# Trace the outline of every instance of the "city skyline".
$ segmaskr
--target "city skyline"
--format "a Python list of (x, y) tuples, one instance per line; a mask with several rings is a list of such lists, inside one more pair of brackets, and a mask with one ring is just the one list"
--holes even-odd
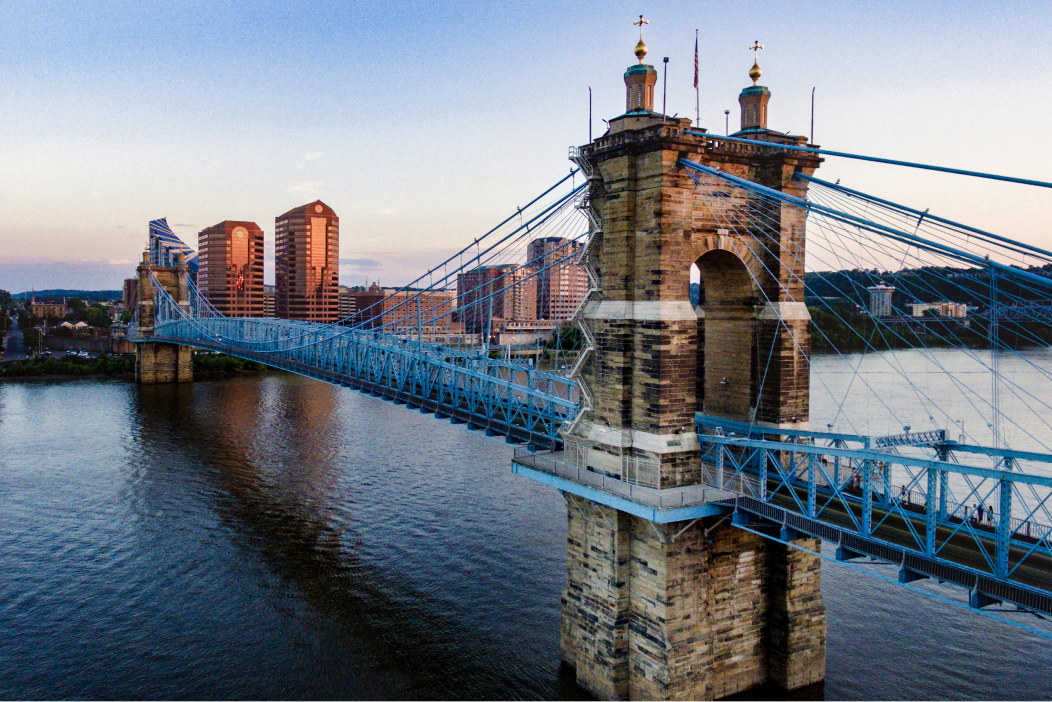
[[(616, 4), (585, 8), (475, 8), (464, 3), (418, 11), (404, 5), (345, 7), (320, 3), (249, 10), (133, 8), (115, 4), (79, 8), (46, 4), (0, 9), (0, 39), (5, 44), (0, 149), (8, 166), (0, 177), (0, 288), (120, 288), (142, 251), (148, 221), (166, 216), (178, 236), (197, 249), (196, 231), (234, 215), (262, 223), (302, 201), (323, 198), (345, 219), (339, 279), (348, 284), (379, 279), (386, 285), (404, 285), (440, 256), (460, 248), (568, 169), (566, 146), (588, 142), (588, 86), (593, 90), (593, 137), (625, 106), (621, 71), (633, 63), (634, 16), (646, 13), (647, 62), (659, 68), (655, 108), (662, 109), (662, 56), (669, 56), (668, 113), (694, 118), (693, 29), (699, 27), (701, 127), (723, 134), (725, 109), (737, 116), (737, 94), (749, 83), (750, 43), (760, 39), (763, 81), (772, 91), (768, 124), (774, 129), (809, 134), (811, 86), (816, 86), (815, 141), (827, 148), (1042, 179), (1052, 148), (1031, 138), (1029, 126), (1052, 102), (1049, 49), (1040, 41), (1051, 21), (1038, 5), (923, 4), (890, 3), (877, 8), (815, 4), (807, 17), (769, 3), (750, 3), (705, 14), (695, 5)], [(887, 167), (828, 159), (822, 173), (831, 180), (1037, 245), (1047, 245), (1052, 199), (1045, 191), (940, 174), (891, 172)], [(267, 245), (266, 282), (273, 283), (274, 230), (264, 224)], [(328, 110), (305, 116), (295, 106), (325, 98)], [(231, 49), (217, 54), (209, 48), (222, 36)], [(331, 52), (309, 51), (320, 40)]]

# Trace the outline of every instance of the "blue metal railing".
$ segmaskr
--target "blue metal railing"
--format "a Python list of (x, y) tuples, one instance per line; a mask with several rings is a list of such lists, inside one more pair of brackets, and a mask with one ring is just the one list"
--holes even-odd
[[(900, 579), (905, 582), (921, 577), (933, 577), (965, 585), (986, 598), (974, 600), (980, 604), (999, 599), (1052, 614), (1052, 476), (1016, 470), (1022, 461), (1052, 463), (1051, 455), (963, 445), (932, 435), (926, 443), (936, 454), (934, 458), (896, 454), (894, 449), (907, 445), (905, 441), (886, 448), (870, 448), (868, 437), (803, 430), (762, 427), (698, 414), (698, 424), (705, 483), (739, 493), (733, 507), (748, 514), (736, 517), (743, 525), (758, 520), (789, 527), (800, 534), (838, 543), (843, 558), (866, 555), (901, 565)], [(999, 456), (1003, 470), (950, 462), (953, 454)]]

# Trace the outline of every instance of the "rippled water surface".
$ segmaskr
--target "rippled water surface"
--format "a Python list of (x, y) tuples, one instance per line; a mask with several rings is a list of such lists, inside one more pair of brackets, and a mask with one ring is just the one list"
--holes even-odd
[[(510, 474), (510, 447), (426, 416), (344, 389), (289, 375), (271, 374), (181, 386), (138, 387), (118, 381), (0, 383), (0, 698), (572, 698), (584, 695), (558, 663), (559, 598), (565, 575), (565, 508), (559, 493)], [(817, 698), (1047, 698), (1052, 696), (1052, 641), (826, 561), (822, 584), (829, 612), (828, 682), (803, 693)]]

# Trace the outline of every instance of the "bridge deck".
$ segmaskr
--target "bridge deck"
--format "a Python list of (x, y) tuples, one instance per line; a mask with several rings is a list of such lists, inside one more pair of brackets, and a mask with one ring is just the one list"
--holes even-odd
[[(563, 452), (540, 455), (516, 449), (512, 471), (579, 497), (659, 523), (677, 522), (734, 512), (734, 524), (771, 538), (792, 541), (806, 535), (838, 545), (838, 560), (866, 556), (899, 566), (901, 583), (928, 577), (965, 587), (971, 592), (970, 603), (978, 607), (1000, 601), (1052, 615), (1052, 559), (1046, 553), (1026, 551), (1027, 536), (1016, 536), (1010, 549), (1009, 569), (1017, 567), (1010, 580), (994, 578), (989, 572), (996, 547), (996, 535), (993, 527), (970, 524), (972, 532), (961, 531), (961, 519), (952, 518), (936, 526), (936, 541), (940, 544), (938, 558), (927, 558), (916, 553), (915, 533), (924, 535), (927, 522), (923, 508), (897, 503), (894, 508), (876, 504), (872, 508), (873, 531), (867, 539), (859, 536), (856, 526), (863, 518), (861, 491), (856, 491), (857, 502), (836, 500), (831, 490), (818, 489), (823, 505), (819, 519), (801, 516), (798, 504), (807, 501), (807, 486), (791, 485), (795, 497), (785, 483), (771, 477), (767, 482), (769, 496), (766, 501), (703, 484), (661, 490), (632, 483), (566, 462)], [(1028, 538), (1032, 546), (1039, 540)]]
[[(978, 533), (978, 540), (956, 528), (963, 520), (951, 517), (949, 525), (937, 525), (936, 530), (936, 541), (941, 544), (940, 558), (977, 571), (989, 569), (988, 560), (996, 550), (996, 537), (992, 526), (972, 524), (973, 530)], [(911, 525), (907, 525), (900, 512), (877, 507), (873, 508), (874, 522), (879, 525), (873, 531), (873, 538), (908, 549), (916, 545), (910, 528), (923, 535), (926, 529), (924, 512), (916, 506), (904, 505), (904, 509), (910, 516)], [(1023, 561), (1013, 575), (1013, 580), (1038, 590), (1052, 591), (1052, 558), (1039, 552), (1027, 554), (1023, 547), (1014, 545), (1010, 547), (1009, 569)], [(822, 511), (822, 521), (849, 531), (854, 531), (854, 524), (842, 502), (834, 500)], [(789, 511), (796, 510), (796, 501), (784, 491), (773, 495), (769, 502)], [(858, 504), (848, 503), (855, 520), (862, 520), (861, 490), (858, 490)], [(798, 499), (806, 499), (806, 489), (794, 486)], [(768, 481), (772, 490), (776, 488), (775, 481)], [(826, 498), (832, 497), (831, 492), (825, 491)], [(1028, 538), (1016, 536), (1019, 541)], [(1038, 539), (1028, 539), (1033, 544)]]

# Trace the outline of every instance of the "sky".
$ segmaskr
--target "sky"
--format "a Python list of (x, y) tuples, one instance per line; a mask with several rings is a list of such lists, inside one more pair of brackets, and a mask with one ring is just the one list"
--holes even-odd
[[(694, 118), (693, 59), (695, 29), (699, 30), (701, 127), (723, 134), (725, 108), (737, 115), (737, 94), (749, 84), (753, 40), (761, 43), (762, 84), (771, 88), (770, 128), (808, 135), (811, 91), (815, 87), (815, 141), (825, 148), (1051, 181), (1052, 15), (1046, 2), (830, 2), (742, 1), (723, 4), (648, 0), (582, 3), (380, 2), (49, 2), (0, 2), (0, 289), (118, 289), (145, 247), (148, 220), (163, 216), (191, 247), (199, 230), (226, 219), (255, 221), (267, 232), (267, 282), (273, 282), (273, 219), (293, 207), (321, 198), (341, 218), (341, 283), (401, 285), (485, 231), (568, 172), (567, 147), (588, 141), (588, 88), (593, 89), (594, 135), (625, 109), (623, 76), (639, 34), (632, 23), (642, 12), (650, 22), (643, 30), (652, 65), (668, 55), (668, 112)], [(817, 175), (847, 186), (1040, 246), (1052, 248), (1052, 190), (830, 158)]]

